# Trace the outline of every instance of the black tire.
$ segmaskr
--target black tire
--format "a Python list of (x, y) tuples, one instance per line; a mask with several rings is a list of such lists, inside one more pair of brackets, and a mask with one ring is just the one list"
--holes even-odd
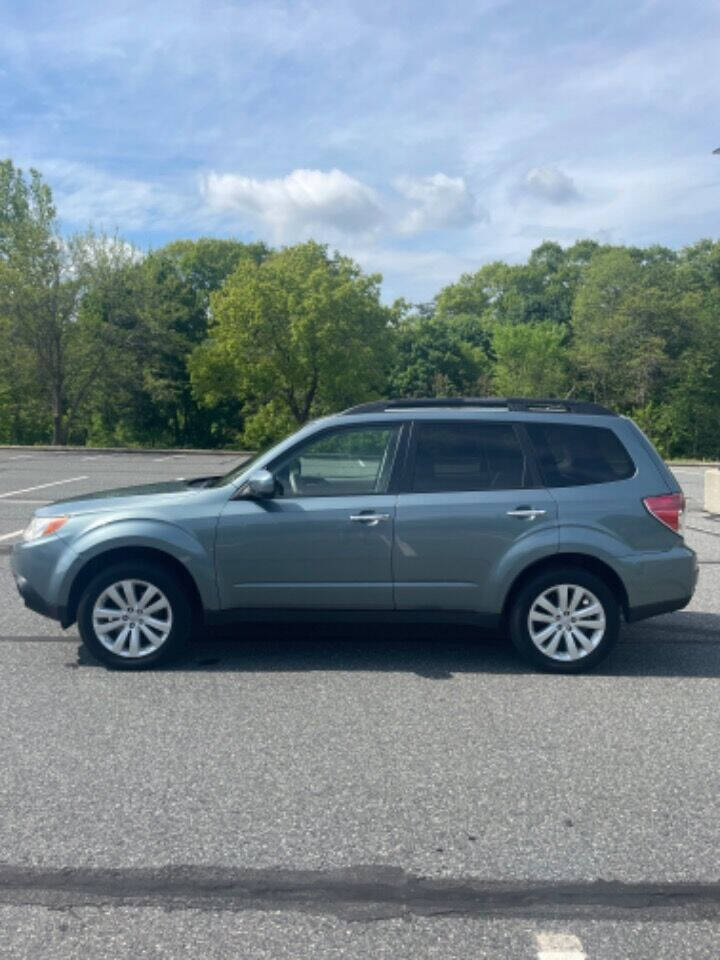
[[(513, 599), (509, 615), (510, 634), (514, 646), (524, 659), (542, 670), (558, 673), (579, 673), (592, 669), (608, 655), (618, 640), (620, 629), (620, 608), (616, 596), (602, 579), (580, 567), (558, 565), (539, 572), (522, 586)], [(562, 625), (550, 611), (534, 605), (544, 593), (562, 585), (576, 586), (590, 592), (600, 605), (606, 622), (601, 637), (594, 641), (600, 628), (594, 629), (584, 626), (580, 632), (589, 646), (596, 643), (588, 653), (572, 636), (568, 645)], [(548, 630), (557, 623), (555, 630), (540, 646), (532, 640), (529, 621), (531, 608), (537, 617), (542, 613), (553, 621), (548, 622)], [(562, 635), (553, 656), (543, 652), (541, 645), (552, 644), (558, 634)], [(550, 594), (550, 602), (560, 607), (561, 594), (555, 592)], [(586, 623), (595, 623), (596, 614), (585, 614)], [(543, 624), (533, 620), (536, 634), (542, 630)], [(590, 599), (583, 595), (586, 609), (591, 610)], [(570, 631), (580, 625), (575, 623), (570, 625)], [(573, 659), (572, 646), (578, 655)], [(578, 621), (584, 618), (581, 612)]]
[[(193, 609), (187, 598), (187, 592), (172, 573), (161, 565), (141, 560), (115, 564), (94, 577), (83, 591), (78, 608), (77, 621), (81, 638), (92, 655), (106, 665), (117, 669), (138, 670), (165, 664), (180, 657), (188, 645), (193, 629)], [(133, 623), (126, 623), (133, 618), (142, 617), (138, 607), (132, 615), (122, 617), (126, 611), (118, 606), (118, 629), (106, 635), (109, 643), (119, 636), (126, 625), (130, 630), (135, 626), (140, 645), (139, 652), (132, 656), (129, 651), (129, 638), (123, 642), (124, 655), (108, 649), (96, 631), (94, 620), (95, 605), (110, 587), (124, 581), (131, 581), (133, 593), (141, 600), (142, 584), (153, 586), (158, 592), (158, 599), (150, 599), (147, 604), (150, 608), (163, 599), (167, 602), (158, 612), (158, 616), (170, 625), (163, 640), (152, 650), (152, 644), (141, 631), (144, 625), (146, 631), (159, 639), (164, 631), (150, 626), (151, 620), (133, 619)], [(108, 605), (105, 597), (102, 609), (112, 605), (113, 616), (105, 618), (108, 626), (115, 621), (113, 600)]]

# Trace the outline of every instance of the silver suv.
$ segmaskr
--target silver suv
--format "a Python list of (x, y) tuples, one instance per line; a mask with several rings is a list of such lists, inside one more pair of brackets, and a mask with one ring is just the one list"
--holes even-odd
[(114, 667), (142, 668), (176, 656), (202, 625), (228, 621), (332, 617), (371, 620), (460, 621), (507, 632), (518, 651), (535, 666), (558, 672), (577, 672), (594, 666), (610, 651), (618, 636), (621, 618), (632, 621), (683, 607), (689, 602), (697, 580), (697, 559), (682, 537), (684, 498), (676, 481), (646, 437), (632, 421), (592, 403), (549, 400), (455, 399), (369, 402), (313, 423), (226, 475), (114, 490), (68, 499), (38, 510), (11, 558), (14, 577), (27, 606), (68, 626), (76, 620), (84, 642), (97, 658)]

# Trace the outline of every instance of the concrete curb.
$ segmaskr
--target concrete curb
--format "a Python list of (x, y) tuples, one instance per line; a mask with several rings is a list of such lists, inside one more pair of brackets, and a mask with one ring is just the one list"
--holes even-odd
[(252, 456), (256, 451), (238, 450), (221, 448), (211, 449), (183, 448), (114, 447), (59, 446), (45, 445), (0, 445), (0, 452), (18, 451), (25, 452), (53, 452), (117, 454), (168, 455), (178, 454), (187, 455), (222, 456)]
[(720, 470), (713, 468), (709, 468), (704, 471), (704, 506), (707, 513), (714, 516), (720, 514)]

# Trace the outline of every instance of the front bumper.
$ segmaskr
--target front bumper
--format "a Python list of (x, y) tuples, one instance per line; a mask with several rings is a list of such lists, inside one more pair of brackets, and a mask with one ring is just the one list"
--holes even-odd
[(18, 574), (14, 574), (15, 583), (18, 591), (23, 600), (26, 607), (31, 610), (49, 618), (60, 622), (63, 627), (69, 625), (67, 621), (67, 607), (52, 605), (42, 598), (33, 588), (29, 583), (26, 578)]
[(68, 615), (68, 609), (63, 588), (63, 561), (68, 559), (68, 546), (57, 537), (53, 536), (44, 540), (18, 544), (13, 547), (10, 564), (16, 587), (26, 607), (42, 615), (59, 622), (64, 629), (72, 622)]

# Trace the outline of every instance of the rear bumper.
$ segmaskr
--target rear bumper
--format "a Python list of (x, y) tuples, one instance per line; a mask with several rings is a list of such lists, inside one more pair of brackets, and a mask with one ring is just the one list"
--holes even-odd
[(684, 608), (692, 600), (692, 594), (678, 600), (664, 601), (628, 609), (627, 622), (634, 622), (656, 616), (662, 614), (672, 612)]
[(683, 608), (690, 602), (697, 583), (699, 569), (695, 552), (682, 543), (668, 551), (632, 555), (621, 559), (618, 571), (626, 587), (628, 598), (627, 621), (632, 622)]

